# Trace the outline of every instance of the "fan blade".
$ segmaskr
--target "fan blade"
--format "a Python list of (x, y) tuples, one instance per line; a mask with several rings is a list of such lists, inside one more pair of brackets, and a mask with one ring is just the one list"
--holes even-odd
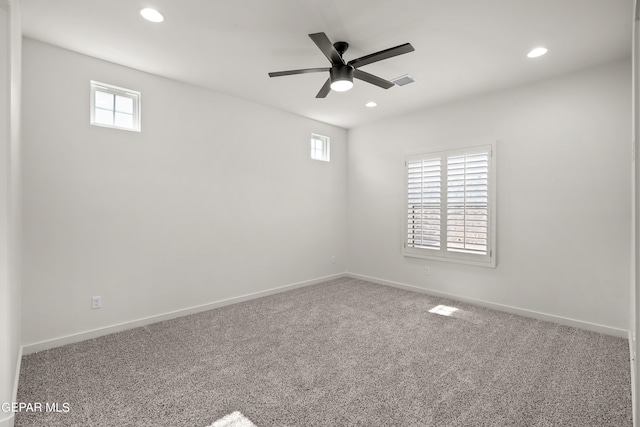
[(375, 62), (390, 58), (399, 55), (411, 52), (415, 50), (409, 42), (405, 44), (401, 45), (371, 54), (349, 61), (348, 64), (356, 68)]
[(292, 70), (276, 72), (270, 72), (268, 73), (270, 77), (275, 77), (291, 75), (300, 74), (312, 73), (329, 71), (331, 69), (327, 67), (323, 68), (314, 68), (306, 69)]
[(371, 74), (358, 69), (354, 69), (354, 78), (356, 78), (367, 82), (385, 89), (387, 89), (395, 85), (391, 82)]
[(316, 96), (316, 98), (324, 98), (327, 96), (331, 89), (330, 87), (331, 83), (331, 79), (329, 77)]
[(324, 32), (319, 33), (309, 34), (309, 36), (323, 53), (329, 60), (333, 65), (338, 64), (345, 64), (343, 59)]

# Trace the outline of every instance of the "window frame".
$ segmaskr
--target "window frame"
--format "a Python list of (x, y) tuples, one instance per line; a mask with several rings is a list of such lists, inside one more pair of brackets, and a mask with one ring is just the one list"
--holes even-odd
[[(497, 193), (496, 189), (497, 141), (490, 141), (472, 145), (454, 146), (405, 156), (404, 178), (403, 233), (403, 243), (402, 252), (404, 256), (473, 265), (494, 268), (496, 267), (496, 219)], [(471, 155), (480, 153), (488, 152), (487, 203), (487, 255), (447, 250), (447, 158), (458, 156), (464, 153)], [(410, 247), (408, 243), (410, 221), (408, 209), (409, 205), (409, 163), (421, 160), (435, 159), (439, 157), (441, 159), (440, 170), (441, 189), (440, 196), (440, 215), (441, 221), (440, 228), (441, 232), (439, 249)]]
[[(90, 124), (96, 126), (136, 132), (141, 132), (141, 94), (140, 92), (92, 80), (90, 82)], [(128, 127), (113, 125), (97, 122), (95, 113), (96, 107), (96, 91), (108, 93), (113, 95), (131, 99), (133, 104), (132, 127)], [(113, 111), (115, 115), (116, 109), (115, 104)]]
[[(310, 140), (310, 155), (312, 160), (322, 161), (326, 162), (330, 162), (330, 137), (312, 133)], [(322, 142), (322, 148), (321, 152), (322, 158), (314, 157), (314, 153), (317, 151), (314, 146), (314, 141), (319, 140)]]

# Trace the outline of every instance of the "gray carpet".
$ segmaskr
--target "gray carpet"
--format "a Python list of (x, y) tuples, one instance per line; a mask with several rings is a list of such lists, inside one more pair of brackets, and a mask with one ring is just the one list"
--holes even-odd
[[(69, 413), (17, 413), (16, 426), (139, 426), (204, 427), (227, 414), (239, 410), (258, 427), (285, 426), (632, 426), (628, 342), (621, 339), (347, 278), (343, 278), (26, 356), (22, 360), (18, 400), (25, 402), (70, 402)], [(460, 309), (449, 317), (427, 312), (440, 303)]]

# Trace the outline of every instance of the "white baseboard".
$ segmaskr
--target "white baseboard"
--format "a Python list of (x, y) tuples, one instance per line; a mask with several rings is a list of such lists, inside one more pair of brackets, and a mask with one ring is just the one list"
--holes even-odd
[[(352, 273), (342, 273), (292, 284), (218, 301), (160, 314), (91, 330), (43, 341), (27, 344), (22, 347), (21, 351), (25, 355), (122, 331), (200, 312), (278, 293), (323, 282), (329, 280), (346, 276), (375, 283), (429, 294), (440, 297), (468, 303), (505, 312), (552, 322), (624, 338), (628, 336), (629, 331), (558, 316), (461, 296), (368, 276)], [(1, 423), (0, 427), (4, 427)]]
[(14, 376), (13, 397), (13, 402), (17, 402), (17, 397), (19, 381), (21, 366), (21, 362), (23, 354), (23, 349), (24, 348), (20, 347), (18, 353), (15, 372)]
[(253, 293), (239, 296), (195, 306), (147, 317), (73, 334), (39, 342), (27, 344), (22, 347), (22, 351), (25, 355), (90, 339), (130, 329), (205, 311), (224, 306), (254, 299), (290, 290), (323, 282), (329, 280), (344, 277), (346, 273), (342, 273), (334, 275), (327, 276), (307, 281), (300, 282)]
[[(17, 396), (19, 380), (21, 365), (21, 361), (23, 353), (22, 347), (20, 347), (18, 351), (16, 366), (14, 374), (14, 382), (13, 387), (12, 402), (17, 402)], [(5, 413), (0, 410), (0, 427), (14, 427), (15, 417), (14, 413)]]
[(14, 427), (14, 423), (15, 419), (13, 412), (12, 414), (10, 414), (5, 418), (0, 419), (0, 427)]
[(623, 338), (628, 338), (628, 330), (615, 328), (564, 317), (549, 314), (525, 309), (491, 302), (457, 295), (401, 283), (348, 272), (346, 276), (388, 286), (429, 294), (435, 296), (476, 305), (500, 311), (564, 325)]
[(632, 330), (628, 331), (628, 336), (630, 355), (630, 365), (631, 387), (632, 416), (633, 424), (634, 427), (638, 426), (637, 416), (636, 397), (637, 393), (636, 372), (636, 365), (634, 355), (634, 343)]

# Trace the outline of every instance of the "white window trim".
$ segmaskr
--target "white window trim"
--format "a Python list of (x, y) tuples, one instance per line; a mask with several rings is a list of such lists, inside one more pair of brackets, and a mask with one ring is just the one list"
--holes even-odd
[[(319, 161), (330, 162), (330, 137), (312, 133), (310, 139), (311, 159)], [(323, 152), (323, 158), (314, 157), (313, 142), (314, 139), (319, 139), (323, 141), (324, 148)]]
[[(99, 82), (91, 80), (90, 83), (90, 124), (93, 125), (103, 127), (137, 132), (141, 132), (141, 93), (133, 90)], [(113, 94), (127, 97), (133, 100), (133, 127), (124, 127), (113, 125), (109, 125), (102, 123), (95, 122), (95, 94), (96, 90), (99, 90)]]
[[(403, 244), (402, 251), (404, 256), (418, 258), (450, 262), (494, 268), (496, 267), (496, 219), (497, 193), (496, 189), (497, 141), (489, 141), (475, 145), (455, 146), (409, 155), (405, 157), (404, 179), (404, 203), (402, 211), (403, 223)], [(489, 162), (488, 191), (489, 226), (488, 235), (489, 239), (487, 256), (478, 256), (478, 255), (447, 251), (444, 243), (439, 250), (407, 247), (407, 236), (409, 221), (407, 213), (408, 199), (408, 180), (407, 165), (409, 161), (421, 158), (423, 159), (440, 154), (445, 162), (448, 154), (467, 149), (474, 150), (487, 146), (490, 151)]]

